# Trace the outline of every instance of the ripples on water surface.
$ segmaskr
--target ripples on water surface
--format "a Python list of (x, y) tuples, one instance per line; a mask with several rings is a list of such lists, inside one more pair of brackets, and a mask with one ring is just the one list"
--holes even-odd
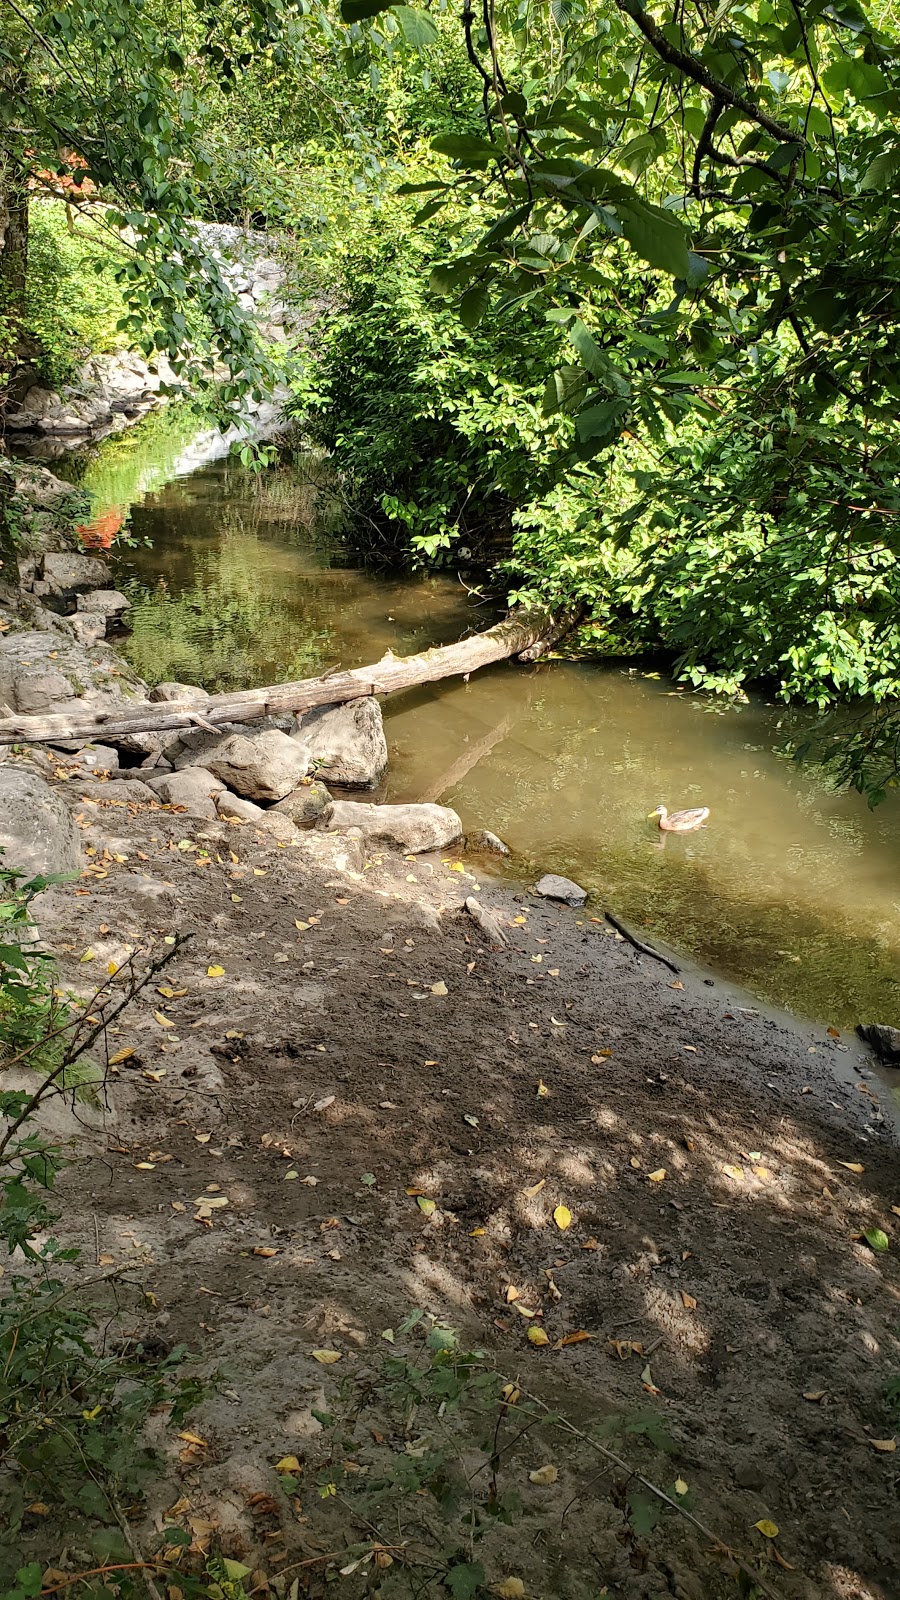
[[(467, 827), (489, 826), (504, 836), (514, 851), (512, 871), (558, 870), (575, 877), (611, 907), (757, 992), (815, 1018), (846, 1026), (864, 1018), (900, 1022), (900, 832), (895, 801), (871, 814), (857, 795), (835, 793), (814, 769), (795, 766), (776, 754), (784, 711), (759, 701), (732, 707), (674, 691), (671, 683), (617, 666), (557, 663), (527, 670), (509, 664), (406, 694), (384, 704), (392, 760), (382, 799), (440, 799), (457, 807)], [(134, 601), (134, 631), (125, 650), (146, 678), (192, 680), (216, 689), (308, 675), (340, 662), (344, 667), (450, 640), (493, 619), (473, 604), (456, 578), (383, 578), (350, 565), (324, 501), (290, 470), (267, 475), (260, 483), (230, 462), (217, 461), (145, 495), (132, 509), (132, 533), (153, 543), (119, 555), (119, 578)], [(700, 833), (661, 842), (646, 814), (662, 799), (672, 808), (701, 803), (711, 806), (710, 824)]]

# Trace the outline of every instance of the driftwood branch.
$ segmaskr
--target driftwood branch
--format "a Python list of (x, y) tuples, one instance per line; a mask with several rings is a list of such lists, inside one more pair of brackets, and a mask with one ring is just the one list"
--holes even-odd
[(395, 657), (390, 651), (376, 664), (299, 681), (214, 695), (198, 705), (196, 700), (132, 703), (125, 707), (74, 715), (10, 716), (0, 718), (0, 744), (103, 740), (136, 733), (173, 731), (198, 726), (217, 728), (223, 723), (250, 721), (269, 715), (299, 714), (320, 705), (330, 705), (363, 697), (387, 695), (453, 675), (466, 674), (499, 661), (527, 653), (529, 661), (553, 645), (578, 620), (572, 612), (555, 620), (544, 612), (515, 613), (484, 632), (450, 645), (433, 648), (410, 657)]

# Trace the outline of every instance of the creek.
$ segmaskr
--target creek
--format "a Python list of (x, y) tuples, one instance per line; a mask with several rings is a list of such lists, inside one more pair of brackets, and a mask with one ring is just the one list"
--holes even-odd
[[(900, 1024), (900, 817), (894, 800), (871, 813), (858, 795), (840, 791), (814, 766), (795, 763), (780, 753), (799, 716), (758, 696), (738, 705), (691, 693), (639, 665), (559, 662), (528, 668), (507, 664), (401, 695), (384, 703), (391, 762), (380, 800), (440, 800), (458, 809), (467, 828), (491, 828), (508, 842), (513, 856), (483, 869), (531, 882), (540, 871), (561, 871), (591, 890), (594, 910), (605, 907), (765, 999), (841, 1029), (866, 1019)], [(304, 462), (257, 476), (228, 458), (212, 459), (216, 442), (173, 418), (106, 444), (69, 470), (95, 495), (97, 542), (107, 543), (116, 517), (130, 508), (130, 544), (113, 547), (118, 581), (134, 604), (123, 652), (150, 682), (176, 678), (218, 690), (294, 678), (374, 660), (388, 648), (401, 655), (488, 625), (498, 613), (451, 575), (380, 575), (361, 568), (348, 551), (330, 492), (316, 488)], [(662, 839), (646, 816), (661, 799), (672, 809), (702, 803), (712, 808), (709, 825), (698, 833)]]

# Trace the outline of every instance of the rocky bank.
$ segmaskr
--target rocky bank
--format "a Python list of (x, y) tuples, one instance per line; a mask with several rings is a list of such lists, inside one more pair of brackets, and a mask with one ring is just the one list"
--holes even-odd
[[(58, 965), (60, 985), (87, 1007), (102, 975), (188, 934), (159, 985), (135, 1000), (107, 1037), (96, 1098), (54, 1102), (45, 1114), (76, 1157), (60, 1183), (66, 1232), (104, 1272), (139, 1278), (148, 1297), (129, 1323), (157, 1351), (185, 1342), (212, 1383), (187, 1433), (157, 1419), (164, 1469), (134, 1537), (148, 1550), (180, 1525), (198, 1554), (215, 1546), (253, 1571), (254, 1594), (302, 1579), (302, 1592), (446, 1592), (446, 1561), (468, 1560), (466, 1524), (424, 1466), (453, 1424), (423, 1402), (391, 1409), (384, 1360), (405, 1353), (418, 1369), (432, 1319), (575, 1427), (563, 1443), (530, 1424), (510, 1437), (494, 1470), (509, 1516), (493, 1515), (476, 1433), (455, 1445), (486, 1587), (516, 1579), (527, 1596), (722, 1597), (736, 1593), (729, 1548), (754, 1563), (770, 1595), (889, 1600), (900, 1565), (891, 1384), (900, 1372), (897, 1166), (866, 1059), (854, 1041), (767, 1015), (719, 981), (673, 973), (626, 943), (592, 906), (568, 909), (491, 879), (495, 857), (460, 854), (460, 819), (445, 806), (375, 807), (364, 798), (388, 756), (375, 701), (233, 730), (202, 727), (194, 730), (78, 749), (18, 748), (0, 766), (4, 842), (10, 863), (70, 873), (37, 901), (38, 930)], [(117, 702), (144, 690), (110, 644), (83, 624), (121, 616), (108, 575), (79, 565), (78, 552), (46, 549), (27, 567), (0, 646), (0, 697), (15, 710)], [(691, 1510), (636, 1524), (631, 1471), (599, 1463), (586, 1439), (601, 1424), (629, 1464)], [(394, 1554), (357, 1571), (341, 1552), (368, 1538)], [(25, 1552), (48, 1539), (47, 1507), (25, 1519)], [(61, 1561), (77, 1566), (78, 1535), (60, 1530)], [(864, 1230), (886, 1231), (891, 1249), (873, 1253)]]

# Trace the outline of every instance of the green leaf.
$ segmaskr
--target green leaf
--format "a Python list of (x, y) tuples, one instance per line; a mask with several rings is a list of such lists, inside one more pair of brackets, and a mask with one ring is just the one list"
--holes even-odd
[(489, 293), (488, 286), (482, 282), (471, 287), (463, 296), (460, 305), (459, 312), (460, 318), (464, 326), (469, 329), (475, 328), (481, 321), (484, 316), (489, 304)]
[(432, 149), (453, 159), (468, 163), (476, 163), (481, 165), (500, 156), (501, 152), (499, 148), (489, 141), (472, 136), (447, 134), (438, 136), (432, 140)]
[(889, 1251), (890, 1243), (888, 1235), (881, 1229), (876, 1227), (863, 1230), (863, 1236), (872, 1250), (878, 1253), (883, 1253)]
[(872, 160), (862, 177), (860, 184), (861, 190), (873, 190), (888, 187), (892, 184), (900, 164), (900, 147), (896, 147), (882, 152)]
[(459, 1563), (450, 1568), (445, 1577), (444, 1582), (456, 1600), (472, 1600), (478, 1589), (485, 1581), (485, 1569), (481, 1562)]
[(498, 219), (479, 241), (478, 249), (490, 249), (498, 242), (506, 238), (528, 218), (532, 206), (528, 203), (506, 213)]
[(568, 333), (569, 338), (587, 371), (601, 382), (606, 389), (624, 398), (629, 398), (631, 393), (630, 384), (596, 343), (582, 321), (576, 317)]
[(611, 400), (589, 408), (579, 414), (576, 420), (576, 436), (580, 442), (590, 442), (599, 447), (606, 443), (618, 433), (620, 421), (626, 409), (621, 400)]
[(690, 270), (688, 235), (672, 215), (661, 208), (635, 199), (616, 199), (616, 207), (620, 216), (624, 235), (641, 258), (675, 277), (687, 280)]
[(659, 1504), (647, 1494), (639, 1490), (628, 1493), (629, 1521), (636, 1535), (640, 1538), (649, 1535), (659, 1520), (660, 1514)]
[(437, 43), (439, 37), (437, 29), (427, 12), (405, 5), (395, 5), (390, 8), (396, 18), (402, 35), (406, 43), (417, 49), (422, 50)]

